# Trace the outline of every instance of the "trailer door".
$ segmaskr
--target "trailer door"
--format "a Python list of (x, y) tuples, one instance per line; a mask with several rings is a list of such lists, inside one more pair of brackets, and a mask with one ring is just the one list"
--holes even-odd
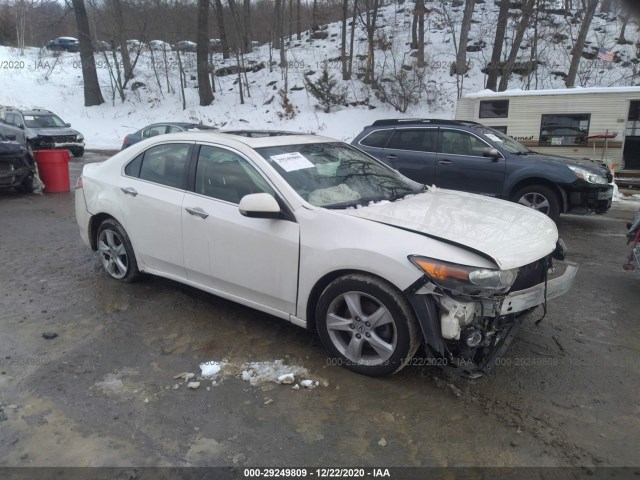
[(492, 196), (499, 196), (502, 192), (505, 175), (505, 160), (502, 156), (498, 158), (484, 157), (483, 153), (485, 149), (493, 147), (468, 131), (451, 128), (440, 128), (440, 146), (436, 161), (436, 176), (435, 185), (439, 187), (465, 191)]

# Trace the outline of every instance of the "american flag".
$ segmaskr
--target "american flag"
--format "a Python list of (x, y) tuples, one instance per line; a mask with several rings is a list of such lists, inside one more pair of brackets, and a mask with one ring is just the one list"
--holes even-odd
[(614, 53), (611, 51), (604, 48), (600, 48), (597, 57), (600, 60), (608, 62), (612, 62), (614, 58)]

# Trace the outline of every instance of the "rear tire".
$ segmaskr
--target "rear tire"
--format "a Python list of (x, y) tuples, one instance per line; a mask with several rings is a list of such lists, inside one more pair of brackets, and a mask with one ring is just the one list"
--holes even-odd
[(518, 190), (513, 196), (512, 200), (517, 203), (537, 210), (551, 218), (554, 222), (558, 221), (561, 211), (560, 201), (555, 191), (547, 185), (528, 185)]
[(101, 224), (98, 230), (97, 247), (103, 266), (107, 274), (112, 278), (120, 281), (129, 283), (138, 279), (141, 275), (138, 268), (134, 252), (129, 238), (123, 227), (114, 219), (106, 219)]
[(420, 335), (415, 315), (406, 298), (392, 285), (378, 278), (364, 274), (352, 274), (338, 278), (328, 285), (320, 297), (316, 309), (316, 324), (321, 341), (330, 354), (330, 363), (344, 367), (361, 374), (377, 377), (395, 373), (404, 367), (413, 357), (420, 343)]

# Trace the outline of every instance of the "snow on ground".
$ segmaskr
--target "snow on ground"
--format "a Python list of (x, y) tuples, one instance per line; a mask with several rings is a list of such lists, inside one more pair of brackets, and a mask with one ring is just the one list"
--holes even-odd
[[(328, 386), (328, 381), (313, 377), (306, 368), (299, 364), (291, 364), (282, 359), (270, 361), (234, 362), (224, 359), (220, 361), (212, 360), (204, 362), (199, 365), (201, 373), (198, 377), (193, 373), (186, 372), (176, 375), (174, 379), (184, 380), (188, 388), (196, 389), (206, 380), (211, 382), (212, 387), (218, 386), (224, 382), (226, 378), (232, 377), (241, 379), (256, 387), (271, 383), (289, 385), (296, 390), (301, 388), (312, 389), (321, 385), (325, 387)], [(175, 384), (174, 389), (179, 388), (179, 384)]]
[[(269, 62), (278, 60), (278, 51), (274, 50), (270, 58), (268, 45), (260, 46), (244, 60), (249, 66), (263, 62), (268, 66), (248, 75), (251, 96), (241, 105), (235, 75), (216, 78), (216, 100), (209, 106), (200, 108), (195, 83), (195, 53), (184, 54), (187, 84), (185, 92), (187, 108), (182, 108), (175, 51), (169, 54), (166, 62), (155, 52), (156, 78), (150, 51), (143, 52), (135, 69), (135, 81), (146, 85), (134, 91), (127, 89), (125, 102), (114, 96), (106, 59), (101, 53), (96, 55), (99, 79), (106, 104), (85, 108), (79, 54), (63, 53), (58, 56), (39, 48), (29, 48), (22, 54), (16, 49), (0, 46), (0, 105), (32, 108), (39, 107), (52, 110), (84, 134), (88, 148), (119, 148), (125, 135), (157, 121), (181, 121), (200, 122), (226, 128), (276, 129), (317, 133), (348, 141), (374, 120), (383, 118), (414, 117), (452, 118), (458, 91), (455, 77), (449, 76), (449, 65), (454, 59), (454, 38), (459, 28), (463, 9), (453, 7), (450, 11), (453, 27), (440, 12), (435, 11), (426, 18), (426, 79), (428, 91), (423, 91), (419, 102), (402, 114), (375, 98), (369, 87), (356, 78), (363, 70), (366, 44), (364, 31), (360, 26), (356, 33), (356, 56), (354, 60), (354, 80), (340, 83), (348, 91), (350, 103), (368, 100), (375, 109), (363, 106), (345, 108), (326, 114), (316, 108), (317, 101), (304, 90), (304, 76), (315, 80), (325, 65), (336, 80), (340, 78), (339, 46), (340, 42), (340, 23), (329, 24), (327, 40), (311, 40), (307, 31), (300, 41), (293, 39), (287, 46), (289, 98), (298, 113), (292, 118), (284, 118), (277, 91), (285, 85), (280, 68), (268, 69)], [(605, 64), (583, 60), (577, 83), (582, 86), (624, 86), (633, 84), (634, 45), (615, 45), (615, 36), (619, 31), (618, 19), (595, 17), (588, 41), (590, 46), (611, 48), (623, 61), (618, 64)], [(536, 74), (529, 77), (512, 76), (510, 88), (564, 88), (563, 79), (556, 72), (567, 72), (570, 59), (567, 48), (569, 40), (556, 43), (550, 40), (554, 34), (575, 35), (578, 28), (561, 16), (548, 14), (540, 25), (538, 49), (540, 64)], [(378, 37), (381, 47), (376, 53), (376, 68), (388, 85), (393, 82), (393, 74), (414, 63), (409, 46), (412, 5), (407, 3), (400, 6), (390, 5), (381, 9)], [(483, 90), (485, 78), (480, 69), (489, 61), (498, 7), (486, 2), (476, 6), (469, 45), (482, 41), (489, 43), (478, 52), (468, 52), (471, 69), (464, 81), (463, 94)], [(532, 44), (532, 30), (526, 34), (519, 61), (529, 61)], [(235, 59), (224, 61), (216, 53), (214, 68), (235, 65)], [(427, 2), (427, 7), (440, 8), (439, 2)], [(166, 79), (163, 62), (170, 73)]]

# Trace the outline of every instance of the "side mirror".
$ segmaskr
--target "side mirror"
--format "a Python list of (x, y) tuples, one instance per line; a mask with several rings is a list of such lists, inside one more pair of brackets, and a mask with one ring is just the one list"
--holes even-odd
[(501, 155), (499, 151), (495, 148), (485, 148), (483, 152), (483, 156), (495, 159), (497, 159), (501, 158)]
[(71, 124), (69, 123), (65, 123), (66, 128), (67, 127), (71, 127)]
[(254, 218), (279, 218), (281, 210), (275, 198), (271, 195), (267, 193), (257, 193), (243, 196), (239, 204), (239, 211), (244, 216)]

